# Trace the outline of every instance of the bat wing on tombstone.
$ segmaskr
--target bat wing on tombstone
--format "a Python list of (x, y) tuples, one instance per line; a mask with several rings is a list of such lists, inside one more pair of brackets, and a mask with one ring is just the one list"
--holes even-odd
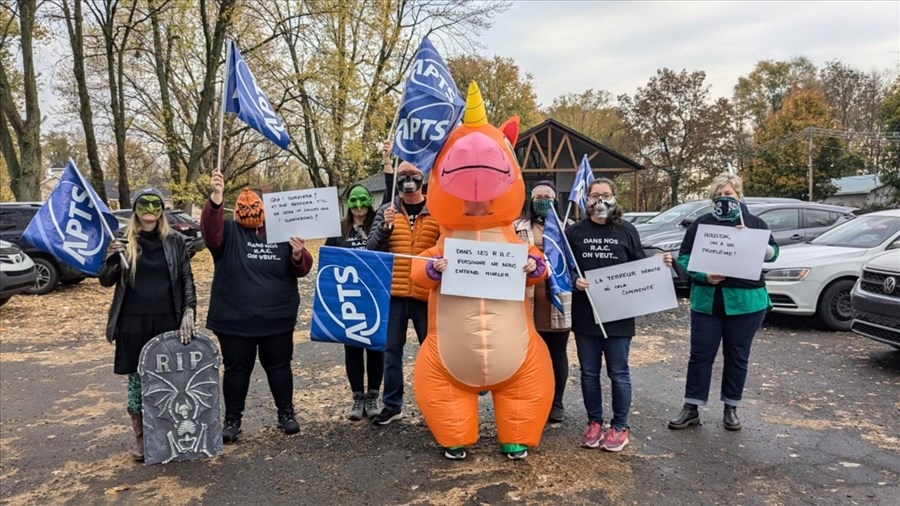
[[(198, 415), (201, 406), (210, 409), (212, 404), (206, 402), (217, 394), (218, 382), (202, 372), (214, 367), (216, 363), (210, 363), (198, 370), (191, 378), (188, 382), (185, 388), (185, 394), (194, 401), (194, 412), (193, 417), (195, 420)], [(216, 387), (215, 392), (206, 391), (208, 384)]]

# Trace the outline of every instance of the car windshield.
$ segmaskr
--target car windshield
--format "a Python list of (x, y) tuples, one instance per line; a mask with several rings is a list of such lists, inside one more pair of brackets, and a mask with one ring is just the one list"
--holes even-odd
[(655, 224), (662, 223), (668, 223), (676, 220), (683, 215), (687, 214), (697, 206), (697, 203), (685, 203), (676, 206), (657, 215), (645, 223), (651, 223)]
[(811, 241), (811, 244), (819, 245), (862, 248), (871, 248), (881, 244), (900, 231), (900, 218), (891, 216), (862, 216), (840, 225), (824, 233)]

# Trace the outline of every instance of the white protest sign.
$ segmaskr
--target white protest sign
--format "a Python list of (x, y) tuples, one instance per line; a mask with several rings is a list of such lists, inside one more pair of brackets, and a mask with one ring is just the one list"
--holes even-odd
[(648, 258), (583, 272), (589, 283), (588, 292), (594, 302), (601, 321), (609, 322), (663, 311), (679, 307), (669, 267), (665, 265), (661, 255)]
[(729, 277), (751, 280), (759, 280), (770, 234), (769, 230), (730, 227), (711, 225), (698, 225), (688, 265), (688, 271), (719, 274)]
[(336, 187), (327, 187), (263, 194), (263, 200), (265, 212), (266, 238), (269, 243), (287, 242), (293, 235), (307, 240), (341, 236), (340, 213)]
[(441, 294), (477, 298), (522, 301), (525, 295), (525, 273), (523, 269), (527, 261), (529, 247), (525, 244), (499, 243), (447, 238), (444, 243), (444, 257), (448, 259), (448, 266), (442, 275)]

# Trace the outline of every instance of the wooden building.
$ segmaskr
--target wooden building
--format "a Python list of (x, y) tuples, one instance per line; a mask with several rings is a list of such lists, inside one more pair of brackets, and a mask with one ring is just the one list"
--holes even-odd
[[(616, 181), (618, 186), (622, 186), (620, 175), (627, 175), (631, 180), (629, 185), (634, 199), (628, 198), (631, 202), (639, 202), (640, 186), (639, 171), (644, 170), (644, 166), (564, 125), (551, 118), (522, 133), (519, 137), (515, 147), (516, 155), (522, 169), (527, 189), (532, 188), (537, 181), (549, 180), (555, 183), (559, 200), (564, 208), (568, 203), (568, 196), (577, 170), (582, 159), (586, 154), (595, 177), (607, 177)], [(638, 209), (627, 209), (627, 211), (638, 211)]]

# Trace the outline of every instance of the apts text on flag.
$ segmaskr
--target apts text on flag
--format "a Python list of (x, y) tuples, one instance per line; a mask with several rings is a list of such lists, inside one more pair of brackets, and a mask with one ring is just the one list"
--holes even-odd
[(393, 255), (381, 252), (324, 246), (319, 249), (319, 258), (310, 335), (312, 341), (341, 343), (381, 351), (385, 351), (393, 264)]
[(111, 238), (101, 220), (105, 219), (111, 231), (118, 230), (118, 222), (109, 209), (101, 200), (91, 186), (80, 174), (72, 161), (69, 161), (57, 185), (51, 193), (46, 203), (40, 208), (23, 233), (22, 239), (39, 249), (51, 254), (61, 261), (90, 275), (96, 275), (104, 260), (108, 244)]
[(229, 41), (229, 56), (226, 63), (226, 84), (224, 92), (224, 112), (236, 114), (241, 120), (279, 146), (285, 150), (289, 144), (290, 138), (281, 120), (274, 110), (243, 59), (234, 41)]
[(422, 41), (411, 67), (410, 75), (406, 83), (399, 107), (397, 125), (392, 150), (393, 154), (419, 168), (427, 177), (435, 158), (445, 143), (450, 133), (457, 125), (465, 109), (465, 101), (460, 97), (458, 89), (443, 59), (426, 37)]

